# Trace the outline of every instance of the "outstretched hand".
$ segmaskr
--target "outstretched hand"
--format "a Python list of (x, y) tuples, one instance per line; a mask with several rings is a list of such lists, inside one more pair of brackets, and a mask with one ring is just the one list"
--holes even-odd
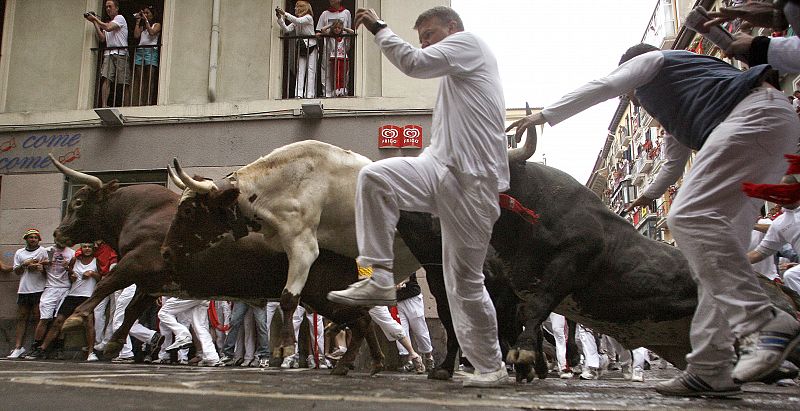
[(519, 143), (523, 134), (530, 128), (535, 126), (544, 124), (546, 120), (541, 112), (537, 112), (514, 122), (505, 130), (507, 132), (515, 128), (516, 128), (515, 137), (515, 141)]
[(758, 27), (772, 27), (774, 23), (773, 18), (775, 9), (771, 2), (751, 2), (735, 7), (722, 7), (719, 11), (709, 12), (708, 14), (712, 19), (704, 24), (704, 27), (708, 29), (715, 25), (730, 21), (739, 18)]
[(376, 12), (372, 9), (358, 9), (356, 12), (356, 16), (353, 28), (356, 31), (360, 25), (364, 25), (368, 29), (380, 19)]
[(625, 211), (629, 213), (629, 212), (633, 211), (634, 208), (641, 207), (648, 205), (652, 203), (653, 199), (645, 196), (641, 196), (631, 203), (626, 207)]

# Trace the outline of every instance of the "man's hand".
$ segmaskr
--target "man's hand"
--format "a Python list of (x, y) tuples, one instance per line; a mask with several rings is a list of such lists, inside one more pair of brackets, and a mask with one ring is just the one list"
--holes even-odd
[(357, 9), (356, 16), (353, 28), (355, 31), (360, 25), (364, 25), (368, 30), (380, 19), (376, 12), (372, 9)]
[(634, 208), (638, 207), (642, 207), (651, 204), (654, 199), (645, 196), (641, 196), (638, 198), (630, 204), (629, 205), (625, 210), (627, 212), (631, 212)]
[(755, 26), (760, 27), (765, 27), (769, 28), (773, 26), (773, 14), (775, 10), (771, 2), (750, 2), (740, 6), (731, 8), (727, 7), (723, 7), (718, 11), (707, 13), (713, 19), (703, 25), (707, 28), (719, 24), (733, 20), (737, 18), (741, 18), (745, 21), (750, 23)]
[(280, 8), (281, 7), (276, 7), (275, 9), (276, 17), (280, 18), (285, 16), (285, 11)]
[(507, 132), (515, 128), (517, 129), (515, 133), (515, 141), (519, 143), (523, 134), (531, 127), (544, 124), (546, 120), (541, 112), (537, 112), (514, 122), (505, 130)]

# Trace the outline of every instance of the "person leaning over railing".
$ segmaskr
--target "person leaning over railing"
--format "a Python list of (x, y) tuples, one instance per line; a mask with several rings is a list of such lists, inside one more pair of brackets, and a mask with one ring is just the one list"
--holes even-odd
[(158, 75), (159, 51), (157, 47), (162, 26), (158, 21), (158, 16), (155, 7), (151, 5), (146, 7), (136, 14), (136, 23), (133, 37), (140, 40), (134, 56), (134, 70), (131, 105), (135, 106), (156, 104), (156, 94)]
[(85, 19), (93, 23), (100, 43), (106, 43), (101, 71), (102, 82), (101, 87), (101, 107), (107, 107), (112, 85), (113, 84), (115, 90), (114, 101), (117, 102), (116, 89), (117, 84), (123, 84), (123, 95), (121, 101), (125, 101), (125, 95), (127, 95), (130, 82), (130, 70), (127, 55), (127, 46), (128, 28), (126, 20), (118, 13), (118, 0), (105, 0), (104, 5), (105, 10), (111, 20), (107, 22), (101, 21), (99, 17), (92, 12), (84, 14)]
[[(316, 70), (318, 57), (316, 52), (317, 42), (315, 38), (302, 38), (296, 40), (296, 77), (295, 98), (314, 98), (316, 95)], [(297, 36), (314, 36), (313, 10), (309, 2), (300, 0), (295, 4), (295, 13), (297, 16), (287, 13), (277, 6), (275, 12), (277, 20), (283, 33), (294, 31)], [(290, 24), (286, 25), (284, 19), (289, 20)]]

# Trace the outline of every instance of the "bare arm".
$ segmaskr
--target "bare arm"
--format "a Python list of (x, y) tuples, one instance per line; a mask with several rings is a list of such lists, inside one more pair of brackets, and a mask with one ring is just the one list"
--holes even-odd
[(754, 250), (747, 252), (747, 257), (750, 263), (750, 264), (754, 264), (763, 260), (768, 257), (768, 256), (759, 252), (755, 250)]
[(760, 232), (764, 233), (768, 233), (767, 232), (770, 226), (770, 224), (755, 224), (753, 229)]

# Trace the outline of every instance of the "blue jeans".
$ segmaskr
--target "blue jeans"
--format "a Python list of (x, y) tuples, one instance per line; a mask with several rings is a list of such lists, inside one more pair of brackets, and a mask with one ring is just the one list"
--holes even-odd
[(223, 354), (228, 357), (233, 357), (238, 334), (243, 324), (244, 317), (249, 307), (253, 310), (254, 318), (256, 326), (258, 345), (255, 354), (260, 358), (269, 358), (271, 355), (269, 343), (269, 332), (266, 321), (266, 309), (239, 302), (235, 302), (233, 306), (231, 315), (230, 328), (226, 337), (223, 349)]

